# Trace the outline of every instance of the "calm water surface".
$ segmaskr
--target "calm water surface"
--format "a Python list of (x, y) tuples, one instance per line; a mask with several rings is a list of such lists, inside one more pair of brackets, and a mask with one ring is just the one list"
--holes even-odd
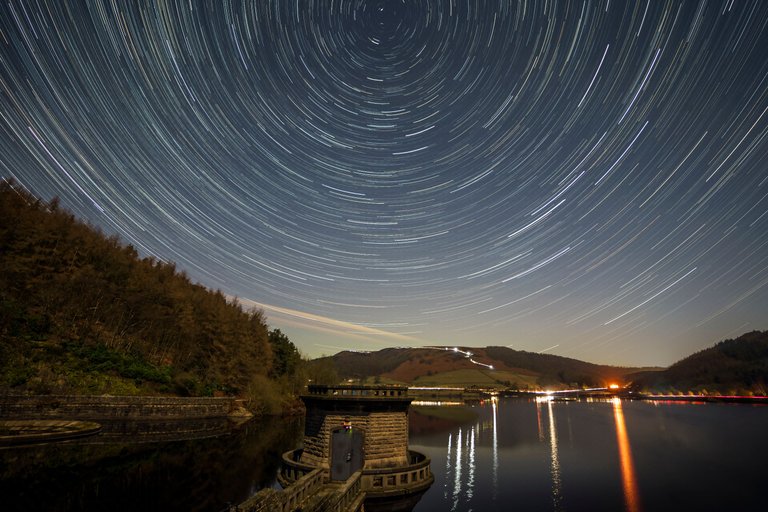
[(263, 488), (274, 484), (281, 453), (294, 447), (301, 438), (302, 426), (299, 418), (265, 418), (235, 427), (225, 419), (176, 422), (168, 421), (105, 423), (102, 435), (72, 442), (0, 450), (0, 511), (132, 511), (187, 511), (216, 512), (226, 508), (228, 502), (238, 503)]
[[(540, 402), (509, 399), (477, 406), (413, 407), (410, 414), (410, 447), (431, 456), (435, 482), (416, 505), (414, 512), (573, 511), (768, 511), (768, 406), (633, 402)], [(233, 428), (227, 421), (107, 424), (102, 435), (68, 443), (0, 450), (0, 511), (189, 511), (216, 512), (274, 484), (281, 453), (299, 445), (303, 429), (299, 420), (267, 419)]]
[(410, 447), (431, 456), (435, 483), (416, 506), (414, 512), (449, 511), (633, 511), (764, 511), (768, 510), (768, 406), (722, 404), (660, 403), (632, 401), (567, 402), (547, 401), (541, 402), (509, 399), (472, 407), (412, 407)]

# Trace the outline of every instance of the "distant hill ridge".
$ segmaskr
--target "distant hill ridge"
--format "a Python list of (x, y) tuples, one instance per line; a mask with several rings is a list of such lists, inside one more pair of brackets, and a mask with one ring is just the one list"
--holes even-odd
[(509, 387), (523, 389), (532, 389), (541, 387), (600, 386), (610, 381), (623, 380), (629, 374), (658, 369), (640, 368), (628, 368), (594, 364), (560, 356), (519, 351), (503, 347), (424, 347), (420, 348), (388, 348), (373, 352), (357, 352), (345, 351), (324, 359), (332, 361), (340, 377), (347, 379), (371, 379), (382, 382), (397, 382), (413, 385), (440, 385)]
[(558, 388), (603, 386), (613, 382), (631, 383), (636, 389), (659, 392), (701, 392), (766, 394), (768, 381), (768, 331), (753, 331), (733, 340), (724, 340), (712, 347), (696, 353), (666, 368), (640, 368), (600, 365), (560, 356), (515, 350), (505, 347), (448, 347), (388, 348), (373, 352), (357, 352), (345, 351), (315, 361), (331, 362), (342, 379), (358, 379), (369, 382), (398, 383), (417, 386), (481, 386), (518, 389)]
[(695, 353), (677, 362), (661, 372), (641, 373), (633, 376), (636, 387), (659, 392), (673, 391), (716, 392), (733, 395), (753, 393), (765, 396), (768, 391), (768, 331), (753, 331), (744, 334), (735, 339), (724, 340), (707, 349)]

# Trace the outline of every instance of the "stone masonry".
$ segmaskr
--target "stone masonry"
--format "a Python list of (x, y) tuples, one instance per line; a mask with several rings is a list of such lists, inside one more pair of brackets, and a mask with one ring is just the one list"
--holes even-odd
[(408, 464), (408, 407), (411, 399), (404, 397), (387, 397), (369, 396), (361, 394), (347, 397), (329, 394), (328, 396), (310, 395), (302, 397), (307, 409), (303, 452), (301, 458), (302, 463), (328, 468), (330, 463), (330, 450), (329, 441), (332, 431), (348, 425), (363, 432), (364, 468), (369, 469), (402, 466)]
[(76, 396), (50, 395), (44, 396), (0, 395), (0, 418), (48, 418), (121, 419), (153, 418), (176, 419), (225, 417), (236, 412), (242, 407), (241, 402), (233, 398), (218, 398), (196, 397), (190, 398), (134, 396)]

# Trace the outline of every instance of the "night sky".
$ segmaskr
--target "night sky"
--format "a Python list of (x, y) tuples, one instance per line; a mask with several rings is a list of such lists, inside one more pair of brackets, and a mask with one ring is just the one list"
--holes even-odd
[(279, 327), (307, 355), (421, 345), (501, 346), (622, 365), (667, 365), (716, 341), (768, 326), (768, 2), (736, 0), (703, 2), (621, 1), (416, 1), (316, 0), (91, 2), (7, 0), (0, 7), (0, 176), (11, 177), (44, 200), (59, 195), (64, 208), (149, 255), (176, 262), (193, 280), (264, 309), (271, 327)]

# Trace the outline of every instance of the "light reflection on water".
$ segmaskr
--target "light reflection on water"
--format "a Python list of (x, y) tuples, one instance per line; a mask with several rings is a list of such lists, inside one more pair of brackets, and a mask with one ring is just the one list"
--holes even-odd
[(499, 470), (498, 457), (498, 432), (497, 428), (498, 414), (498, 398), (493, 396), (492, 405), (493, 416), (492, 427), (492, 480), (493, 498), (494, 503), (498, 497), (498, 474)]
[[(451, 467), (451, 457), (453, 442), (453, 433), (449, 433), (448, 440), (447, 450), (446, 454), (445, 475), (449, 475)], [(448, 498), (448, 485), (447, 478), (444, 487), (444, 498)]]
[(619, 452), (623, 487), (627, 512), (640, 512), (639, 494), (630, 444), (627, 433), (621, 399), (614, 398), (613, 403), (613, 408)]
[(462, 455), (464, 448), (462, 444), (462, 430), (460, 429), (458, 433), (456, 452), (456, 459), (453, 467), (454, 475), (453, 498), (454, 505), (451, 510), (455, 510), (459, 502), (459, 497), (461, 485)]
[(541, 410), (541, 406), (542, 400), (536, 400), (536, 412), (538, 432), (538, 437), (539, 441), (543, 443), (545, 438), (544, 434), (544, 430), (542, 425)]
[(473, 494), (475, 475), (475, 443), (476, 431), (473, 425), (468, 441), (468, 472), (467, 489), (466, 494), (468, 501), (471, 501)]
[[(445, 498), (451, 497), (451, 510), (457, 510), (462, 502), (472, 502), (477, 475), (476, 458), (476, 445), (479, 441), (480, 432), (491, 427), (493, 433), (492, 437), (493, 463), (493, 487), (497, 488), (498, 470), (498, 456), (497, 451), (495, 403), (492, 425), (479, 423), (465, 427), (459, 427), (455, 433), (454, 441), (454, 432), (449, 433), (445, 458), (445, 473), (446, 477), (443, 494)], [(448, 484), (452, 478), (452, 484)]]
[(558, 511), (563, 510), (563, 500), (561, 491), (560, 464), (558, 454), (558, 448), (557, 435), (553, 409), (553, 404), (550, 399), (547, 403), (548, 407), (551, 460), (552, 492), (553, 510)]
[(655, 510), (768, 510), (768, 500), (761, 495), (763, 462), (768, 455), (768, 407), (714, 404), (690, 406), (618, 401), (566, 402), (504, 399), (475, 406), (442, 408), (431, 421), (420, 415), (418, 406), (412, 409), (411, 448), (431, 456), (436, 482), (416, 506), (413, 512), (450, 511), (553, 511), (604, 510), (636, 512)]

